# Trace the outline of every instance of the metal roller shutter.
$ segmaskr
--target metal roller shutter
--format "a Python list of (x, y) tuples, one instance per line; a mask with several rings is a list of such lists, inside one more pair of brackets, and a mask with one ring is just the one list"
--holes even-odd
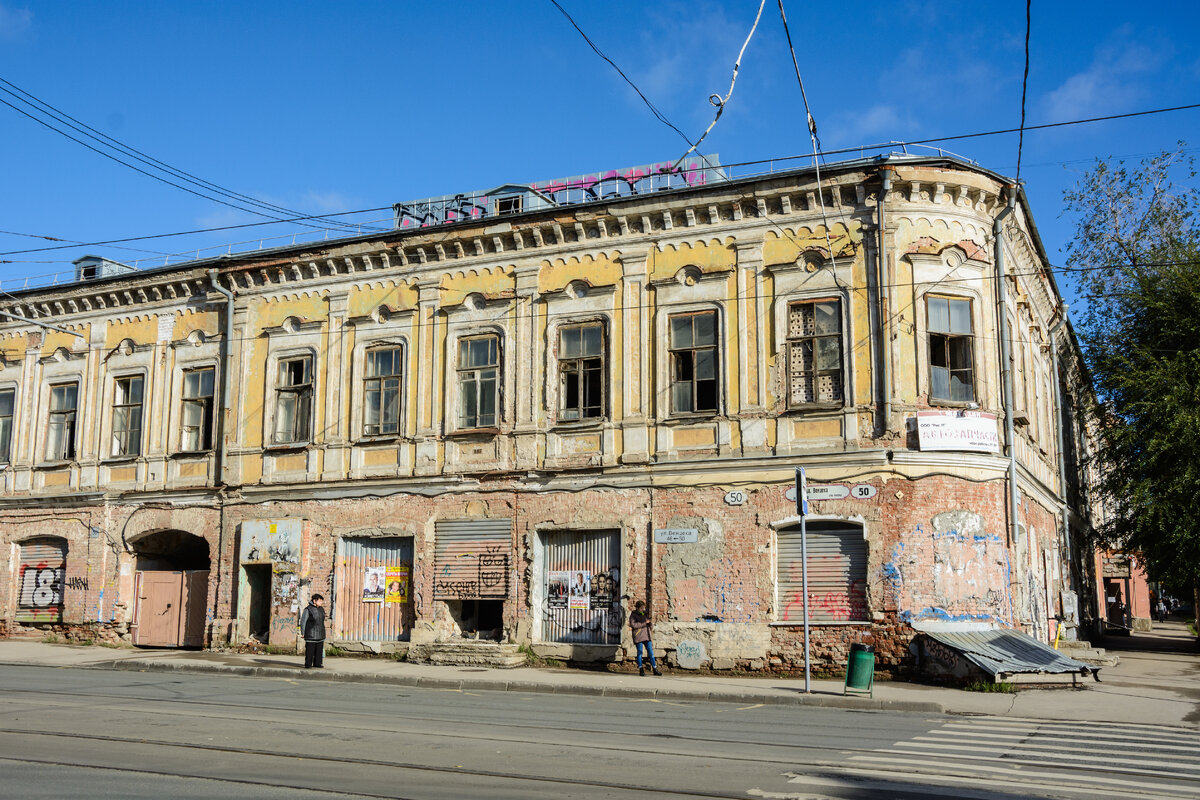
[(508, 596), (508, 578), (512, 552), (512, 520), (507, 518), (436, 522), (435, 527), (434, 600), (503, 599)]
[[(870, 621), (866, 598), (867, 552), (862, 527), (838, 522), (812, 522), (807, 525), (809, 609), (809, 621), (817, 623)], [(780, 621), (803, 622), (802, 553), (800, 527), (778, 531), (778, 605)]]
[[(414, 616), (411, 588), (412, 584), (413, 542), (412, 537), (354, 537), (341, 539), (338, 543), (337, 567), (332, 612), (336, 639), (355, 641), (398, 641), (408, 638)], [(366, 602), (363, 598), (364, 581), (367, 568), (381, 568), (388, 574), (400, 575), (407, 571), (406, 602), (388, 602), (386, 598), (378, 602)]]
[[(573, 643), (619, 644), (622, 622), (620, 603), (620, 534), (615, 531), (555, 531), (544, 534), (545, 550), (543, 582), (547, 597), (542, 630), (543, 641)], [(573, 602), (566, 595), (570, 581), (578, 574), (586, 575), (589, 591), (585, 602)], [(552, 577), (559, 579), (556, 585)]]
[(15, 617), (15, 621), (30, 623), (55, 623), (62, 621), (63, 590), (65, 583), (65, 561), (67, 545), (65, 540), (50, 537), (21, 543), (20, 547), (18, 608)]

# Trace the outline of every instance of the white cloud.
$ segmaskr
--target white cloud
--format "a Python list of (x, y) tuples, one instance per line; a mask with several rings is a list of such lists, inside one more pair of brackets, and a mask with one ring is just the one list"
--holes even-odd
[(1073, 74), (1045, 96), (1041, 103), (1044, 118), (1051, 121), (1076, 119), (1127, 108), (1143, 94), (1140, 78), (1160, 68), (1166, 57), (1166, 48), (1150, 44), (1127, 25), (1117, 30), (1106, 43), (1099, 47), (1093, 60), (1087, 69)]
[(33, 13), (27, 8), (13, 8), (0, 3), (0, 40), (15, 40), (25, 33), (32, 25)]
[(828, 122), (818, 132), (824, 148), (838, 148), (898, 139), (905, 133), (915, 129), (915, 123), (910, 119), (903, 118), (897, 108), (888, 104), (877, 104), (860, 111), (845, 112), (831, 115)]

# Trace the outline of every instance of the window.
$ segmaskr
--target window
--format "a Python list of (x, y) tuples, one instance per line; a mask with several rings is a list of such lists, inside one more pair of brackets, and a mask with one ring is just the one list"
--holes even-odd
[(973, 335), (971, 301), (967, 299), (934, 296), (927, 299), (931, 380), (930, 399), (957, 402), (974, 402), (976, 398), (973, 377)]
[(306, 442), (311, 435), (312, 379), (312, 356), (301, 356), (280, 360), (278, 365), (277, 394), (274, 440), (275, 444)]
[(212, 450), (214, 385), (215, 371), (212, 367), (184, 371), (183, 375), (181, 423), (182, 427), (181, 448), (182, 452), (199, 452)]
[(497, 423), (497, 412), (499, 392), (499, 341), (496, 335), (479, 336), (459, 340), (458, 379), (460, 400), (459, 415), (459, 428), (474, 428), (495, 427)]
[(716, 413), (718, 409), (718, 369), (716, 345), (717, 314), (712, 311), (674, 315), (670, 319), (671, 410), (675, 414), (701, 413)]
[(143, 382), (142, 376), (116, 378), (113, 406), (111, 456), (128, 456), (140, 454), (142, 420)]
[(560, 421), (575, 421), (602, 417), (604, 413), (604, 364), (605, 358), (603, 328), (599, 322), (564, 326), (559, 329)]
[(788, 364), (789, 406), (799, 406), (818, 403), (842, 403), (844, 388), (840, 299), (794, 302), (788, 308)]
[(366, 365), (364, 383), (365, 414), (364, 419), (364, 436), (394, 435), (399, 433), (401, 363), (402, 349), (398, 347), (370, 349), (366, 353)]
[(78, 394), (78, 384), (73, 383), (50, 386), (50, 409), (46, 458), (51, 461), (73, 460), (76, 453), (75, 429)]
[[(812, 521), (807, 525), (808, 588), (808, 609), (810, 620), (816, 624), (871, 621), (866, 596), (867, 550), (861, 527), (841, 521)], [(803, 588), (803, 568), (801, 530), (796, 527), (779, 530), (778, 535), (778, 562), (777, 566), (778, 618), (781, 622), (803, 622), (805, 599)]]
[(513, 196), (497, 198), (495, 202), (496, 214), (501, 215), (505, 214), (518, 213), (522, 211), (522, 196), (518, 195)]
[(0, 390), (0, 463), (7, 463), (10, 459), (10, 453), (12, 426), (14, 410), (15, 390), (11, 389)]

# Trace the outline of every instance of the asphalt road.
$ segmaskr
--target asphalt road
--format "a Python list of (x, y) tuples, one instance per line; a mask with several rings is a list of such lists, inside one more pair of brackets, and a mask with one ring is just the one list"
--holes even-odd
[(1192, 730), (1164, 726), (1053, 722), (989, 717), (958, 717), (818, 708), (402, 688), (382, 685), (7, 666), (0, 673), (0, 794), (14, 798), (315, 798), (319, 797), (470, 798), (796, 798), (1056, 797), (1060, 798), (1200, 796), (1200, 747)]

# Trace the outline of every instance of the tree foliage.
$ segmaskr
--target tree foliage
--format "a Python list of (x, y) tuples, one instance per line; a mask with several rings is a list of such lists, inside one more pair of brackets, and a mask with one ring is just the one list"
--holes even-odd
[(1106, 515), (1099, 533), (1110, 547), (1141, 553), (1154, 579), (1193, 584), (1200, 578), (1200, 230), (1197, 226), (1198, 193), (1194, 165), (1181, 144), (1178, 151), (1161, 153), (1134, 166), (1100, 161), (1064, 196), (1066, 210), (1076, 215), (1076, 236), (1068, 247), (1068, 268), (1086, 305), (1079, 327), (1085, 358), (1096, 385), (1101, 434), (1095, 464)]

